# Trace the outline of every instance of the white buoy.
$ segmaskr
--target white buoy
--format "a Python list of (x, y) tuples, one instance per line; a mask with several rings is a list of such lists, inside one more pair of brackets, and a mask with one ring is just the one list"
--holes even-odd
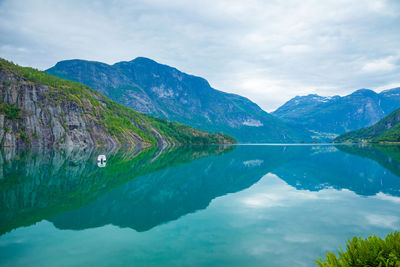
[(98, 163), (97, 162), (98, 167), (105, 167), (106, 165), (106, 156), (104, 155), (99, 155), (97, 159)]

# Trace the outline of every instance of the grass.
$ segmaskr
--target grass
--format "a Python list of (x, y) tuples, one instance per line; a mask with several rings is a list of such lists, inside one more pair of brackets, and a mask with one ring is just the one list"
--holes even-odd
[(384, 267), (393, 266), (400, 266), (400, 233), (398, 232), (388, 234), (383, 240), (375, 235), (367, 237), (366, 239), (359, 237), (353, 237), (353, 239), (349, 239), (346, 245), (346, 252), (340, 249), (337, 255), (331, 252), (325, 253), (325, 259), (320, 258), (315, 262), (321, 267), (367, 267), (380, 266)]

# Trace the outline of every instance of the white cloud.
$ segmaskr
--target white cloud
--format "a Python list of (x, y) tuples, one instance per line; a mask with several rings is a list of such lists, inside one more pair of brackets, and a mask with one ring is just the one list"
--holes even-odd
[(373, 88), (371, 88), (379, 92), (390, 89), (395, 88), (396, 88), (400, 87), (400, 82), (396, 82), (398, 83), (391, 83), (380, 86)]
[(387, 201), (391, 201), (391, 202), (400, 204), (400, 197), (393, 196), (379, 192), (380, 193), (376, 194), (375, 198)]
[(386, 72), (395, 70), (397, 67), (396, 63), (397, 57), (391, 56), (389, 56), (389, 57), (381, 59), (370, 61), (364, 64), (363, 68), (362, 66), (362, 71), (375, 73), (376, 72)]
[(285, 53), (307, 53), (312, 51), (312, 47), (308, 45), (286, 45), (282, 47), (282, 52)]
[(237, 0), (169, 1), (151, 0), (129, 1), (125, 0), (89, 2), (85, 1), (3, 0), (0, 4), (0, 56), (23, 65), (28, 65), (43, 69), (50, 67), (61, 59), (80, 58), (112, 63), (123, 60), (130, 60), (138, 56), (146, 56), (162, 63), (174, 66), (186, 72), (204, 77), (216, 88), (224, 91), (238, 93), (251, 99), (267, 110), (272, 110), (295, 95), (318, 92), (323, 95), (345, 94), (359, 88), (375, 88), (400, 81), (397, 55), (400, 55), (399, 13), (400, 3), (396, 1), (370, 0), (367, 5), (364, 0), (332, 0), (322, 1), (312, 0), (264, 1), (260, 0), (242, 1)]
[(332, 200), (342, 194), (354, 194), (345, 190), (340, 190), (326, 189), (319, 191), (298, 190), (279, 179), (276, 175), (272, 174), (266, 174), (263, 179), (268, 179), (268, 187), (264, 189), (263, 193), (255, 193), (245, 197), (240, 200), (242, 204), (249, 208), (262, 208), (283, 207), (287, 207), (297, 205), (301, 205), (305, 202), (319, 200)]
[(389, 1), (385, 0), (371, 0), (365, 3), (367, 4), (369, 10), (372, 12), (380, 13), (386, 15), (394, 17), (398, 17), (398, 13), (394, 10), (392, 9), (390, 4)]
[(393, 230), (397, 229), (397, 227), (399, 219), (397, 216), (388, 215), (374, 214), (366, 214), (366, 216), (365, 217), (367, 222), (372, 225), (386, 228), (393, 229)]
[(310, 234), (292, 233), (285, 236), (284, 235), (284, 240), (291, 243), (306, 243), (315, 242), (317, 237)]

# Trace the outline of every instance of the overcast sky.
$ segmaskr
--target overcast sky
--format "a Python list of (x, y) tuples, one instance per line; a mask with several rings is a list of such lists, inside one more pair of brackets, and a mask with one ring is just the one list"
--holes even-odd
[(44, 70), (61, 60), (77, 58), (105, 62), (111, 64), (120, 61), (128, 61), (140, 56), (149, 57), (161, 63), (173, 66), (185, 72), (206, 78), (214, 88), (246, 96), (268, 111), (273, 110), (294, 96), (315, 93), (326, 96), (347, 94), (359, 88), (369, 88), (378, 90), (400, 86), (400, 0), (394, 0), (269, 0), (222, 0), (181, 1), (175, 0), (104, 1), (42, 0), (0, 0), (0, 56), (25, 66), (31, 66)]

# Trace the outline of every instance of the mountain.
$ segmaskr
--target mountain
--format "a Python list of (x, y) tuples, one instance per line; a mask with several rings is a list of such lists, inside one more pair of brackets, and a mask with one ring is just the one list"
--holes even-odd
[(257, 105), (246, 98), (233, 94), (225, 93), (212, 88), (205, 79), (184, 73), (174, 68), (161, 64), (149, 59), (140, 57), (128, 62), (121, 62), (111, 65), (98, 62), (79, 60), (68, 60), (59, 62), (53, 67), (45, 71), (56, 76), (85, 84), (105, 95), (113, 100), (142, 113), (190, 125), (203, 130), (222, 132), (233, 136), (241, 142), (297, 142), (310, 140), (309, 132), (302, 129), (290, 126), (264, 111)]
[(315, 94), (311, 94), (306, 96), (297, 96), (284, 104), (271, 114), (289, 123), (294, 123), (312, 131), (320, 133), (341, 134), (351, 130), (363, 128), (374, 124), (394, 110), (400, 107), (400, 88), (396, 88), (377, 93), (368, 89), (360, 89), (347, 96), (343, 96), (323, 97)]
[(173, 123), (160, 119), (147, 116), (114, 102), (88, 87), (78, 83), (61, 79), (31, 68), (24, 68), (0, 58), (0, 146), (77, 146), (81, 147), (95, 145), (113, 146), (123, 144), (135, 145), (141, 147), (156, 144), (163, 147), (169, 144), (198, 143), (232, 143), (236, 141), (227, 135), (207, 133), (178, 123)]
[(400, 109), (397, 109), (382, 119), (377, 123), (372, 126), (365, 128), (349, 132), (339, 136), (333, 141), (339, 143), (342, 142), (370, 142), (374, 143), (381, 142), (400, 142)]

